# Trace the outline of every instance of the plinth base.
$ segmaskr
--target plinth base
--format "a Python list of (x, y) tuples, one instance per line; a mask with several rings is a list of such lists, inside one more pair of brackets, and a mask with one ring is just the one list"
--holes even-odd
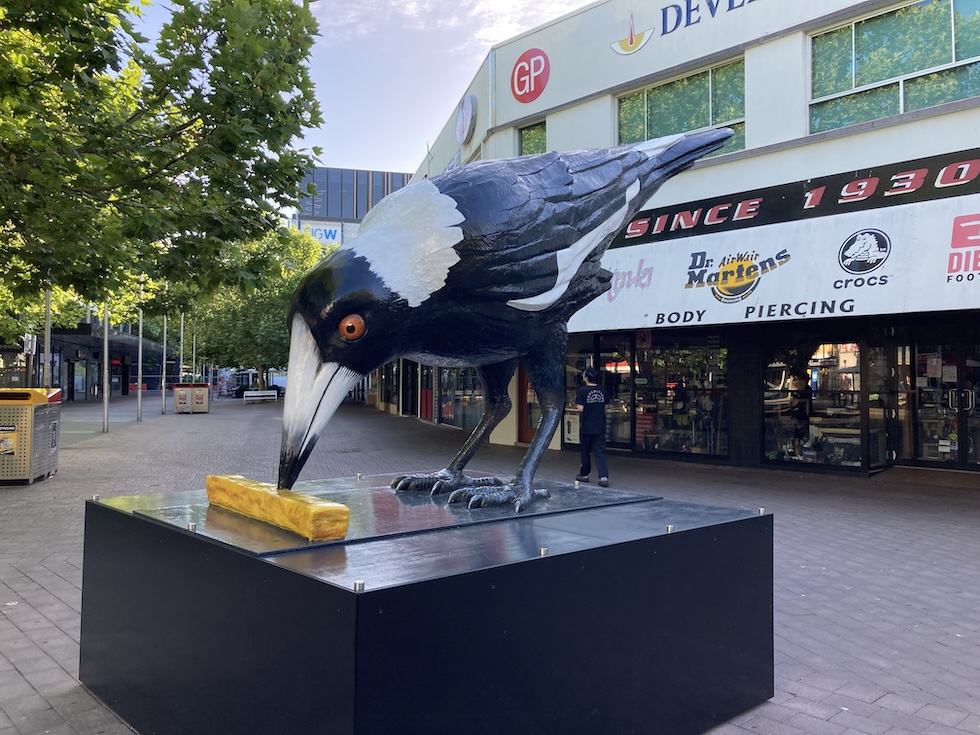
[(297, 488), (351, 505), (351, 539), (319, 545), (206, 506), (204, 491), (104, 499), (86, 504), (80, 681), (142, 734), (194, 733), (369, 735), (500, 735), (700, 733), (773, 696), (772, 516), (548, 482), (553, 497), (534, 506), (530, 515), (447, 507), (444, 499), (395, 494), (386, 486), (391, 477), (309, 483)]

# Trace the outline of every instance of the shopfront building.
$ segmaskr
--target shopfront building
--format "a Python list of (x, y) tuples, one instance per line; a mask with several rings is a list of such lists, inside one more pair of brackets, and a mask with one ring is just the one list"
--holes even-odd
[[(611, 289), (572, 318), (565, 380), (570, 404), (585, 366), (596, 366), (610, 398), (608, 447), (637, 455), (745, 466), (803, 467), (868, 473), (896, 464), (980, 471), (980, 317), (980, 147), (980, 0), (778, 2), (770, 0), (643, 4), (609, 0), (599, 2), (493, 48), (415, 178), (481, 159), (618, 145), (691, 130), (727, 125), (736, 133), (724, 149), (668, 182), (616, 238), (601, 263), (612, 274)], [(541, 413), (525, 377), (515, 378), (513, 425), (499, 427), (490, 440), (502, 443), (527, 442)], [(576, 415), (568, 412), (553, 448), (577, 443)]]
[[(873, 470), (901, 461), (964, 469), (978, 468), (980, 355), (977, 346), (980, 269), (980, 150), (973, 149), (640, 212), (617, 239), (602, 263), (613, 272), (612, 289), (576, 315), (568, 361), (571, 393), (580, 370), (590, 363), (601, 370), (612, 400), (609, 445), (640, 452), (703, 455), (737, 463), (790, 462)], [(574, 441), (574, 431), (566, 431), (565, 442)], [(729, 216), (741, 208), (745, 218)]]
[[(590, 364), (601, 366), (604, 386), (611, 397), (607, 441), (610, 447), (648, 456), (716, 462), (744, 466), (800, 464), (854, 471), (874, 471), (899, 463), (960, 470), (980, 470), (980, 413), (977, 409), (977, 383), (980, 378), (980, 330), (960, 330), (943, 312), (904, 320), (858, 318), (843, 324), (816, 320), (804, 326), (724, 326), (707, 335), (702, 331), (634, 331), (575, 336), (568, 360), (568, 401), (572, 401), (582, 368)], [(567, 414), (564, 429), (564, 445), (577, 444), (577, 416)]]

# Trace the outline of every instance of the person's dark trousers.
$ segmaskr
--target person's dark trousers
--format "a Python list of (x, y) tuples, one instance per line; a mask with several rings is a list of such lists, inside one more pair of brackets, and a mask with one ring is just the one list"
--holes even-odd
[(606, 458), (605, 435), (581, 434), (580, 441), (581, 465), (579, 475), (586, 477), (591, 473), (591, 459), (590, 455), (594, 455), (596, 459), (596, 463), (599, 477), (608, 477), (608, 471)]

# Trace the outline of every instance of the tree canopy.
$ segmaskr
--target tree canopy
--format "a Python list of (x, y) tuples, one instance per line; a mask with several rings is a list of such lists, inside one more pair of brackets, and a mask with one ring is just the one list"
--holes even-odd
[(141, 281), (158, 303), (183, 299), (219, 284), (249, 286), (279, 267), (266, 248), (244, 249), (238, 246), (278, 227), (280, 209), (295, 203), (303, 175), (312, 167), (314, 153), (295, 147), (303, 130), (322, 122), (306, 63), (317, 27), (308, 9), (289, 0), (171, 0), (174, 11), (153, 46), (133, 30), (133, 17), (141, 11), (126, 0), (7, 0), (0, 8), (0, 284), (13, 296), (35, 296), (48, 287), (60, 287), (96, 303), (121, 290), (135, 291)]
[(257, 249), (277, 254), (278, 276), (270, 279), (263, 287), (244, 290), (220, 289), (197, 303), (186, 326), (196, 338), (198, 357), (222, 366), (254, 368), (265, 378), (269, 368), (284, 368), (288, 361), (289, 333), (286, 321), (291, 298), (300, 280), (320, 259), (323, 248), (314, 237), (296, 230), (280, 230), (245, 245), (245, 249)]

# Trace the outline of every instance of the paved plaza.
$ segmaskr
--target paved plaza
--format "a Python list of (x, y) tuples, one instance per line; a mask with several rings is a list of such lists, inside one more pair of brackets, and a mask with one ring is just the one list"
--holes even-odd
[[(980, 476), (895, 468), (872, 479), (655, 461), (613, 455), (609, 461), (612, 488), (653, 493), (674, 499), (772, 512), (775, 524), (774, 555), (775, 697), (711, 732), (715, 735), (758, 733), (774, 735), (936, 735), (980, 732)], [(135, 397), (114, 398), (109, 409), (109, 433), (102, 433), (102, 404), (63, 404), (57, 475), (30, 485), (0, 486), (0, 735), (119, 735), (133, 732), (78, 683), (84, 500), (93, 497), (203, 488), (206, 474), (239, 473), (258, 480), (275, 481), (283, 403), (249, 403), (233, 399), (213, 400), (209, 414), (162, 414), (159, 392), (143, 399), (141, 421), (136, 421)], [(464, 439), (464, 433), (352, 404), (340, 408), (299, 479), (442, 468)], [(484, 447), (470, 468), (510, 475), (523, 452), (518, 447)], [(577, 472), (577, 455), (572, 452), (549, 452), (537, 474), (541, 479), (571, 480)]]

